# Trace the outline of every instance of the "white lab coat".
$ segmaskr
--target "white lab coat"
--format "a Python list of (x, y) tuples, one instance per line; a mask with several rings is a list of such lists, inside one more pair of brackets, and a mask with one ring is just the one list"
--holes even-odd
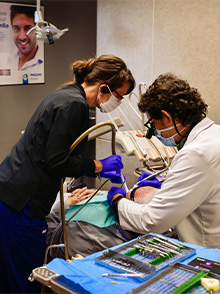
[(119, 202), (118, 209), (120, 224), (123, 229), (135, 231), (142, 234), (146, 234), (150, 232), (158, 233), (162, 233), (172, 227), (176, 227), (180, 240), (193, 244), (201, 245), (207, 247), (220, 248), (220, 126), (216, 124), (208, 118), (205, 118), (194, 127), (190, 133), (184, 146), (176, 155), (171, 165), (166, 179), (161, 188), (150, 203), (146, 205), (142, 205), (134, 203), (124, 198)]

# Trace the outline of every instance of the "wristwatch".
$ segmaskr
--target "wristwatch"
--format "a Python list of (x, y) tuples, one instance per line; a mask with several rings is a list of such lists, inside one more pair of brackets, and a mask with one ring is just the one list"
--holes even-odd
[(117, 210), (117, 207), (118, 201), (122, 199), (123, 198), (125, 198), (121, 195), (118, 196), (118, 197), (113, 200), (112, 201), (112, 208), (113, 210)]
[(134, 195), (136, 190), (140, 188), (140, 186), (139, 186), (135, 187), (135, 188), (131, 190), (130, 195), (130, 200), (134, 201)]

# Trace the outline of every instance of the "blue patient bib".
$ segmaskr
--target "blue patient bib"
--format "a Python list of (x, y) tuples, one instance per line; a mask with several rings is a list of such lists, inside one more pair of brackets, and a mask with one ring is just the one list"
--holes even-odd
[[(92, 198), (89, 203), (84, 206), (71, 220), (74, 221), (84, 221), (91, 224), (101, 228), (108, 227), (115, 224), (116, 222), (116, 215), (115, 211), (112, 210), (107, 203), (107, 194), (103, 194), (101, 195), (97, 195)], [(89, 199), (87, 199), (75, 205), (71, 206), (65, 216), (65, 220), (68, 221), (71, 216)]]

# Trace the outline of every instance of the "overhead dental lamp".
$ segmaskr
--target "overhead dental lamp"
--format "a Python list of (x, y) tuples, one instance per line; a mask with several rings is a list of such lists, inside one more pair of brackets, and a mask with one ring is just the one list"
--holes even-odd
[(57, 27), (50, 23), (44, 20), (43, 20), (40, 8), (40, 0), (37, 0), (37, 9), (35, 12), (35, 21), (36, 25), (32, 28), (29, 30), (27, 34), (29, 34), (34, 30), (35, 30), (36, 38), (39, 39), (44, 40), (44, 43), (51, 44), (52, 44), (61, 37), (64, 33), (68, 31), (68, 28), (66, 28), (62, 30), (58, 29)]

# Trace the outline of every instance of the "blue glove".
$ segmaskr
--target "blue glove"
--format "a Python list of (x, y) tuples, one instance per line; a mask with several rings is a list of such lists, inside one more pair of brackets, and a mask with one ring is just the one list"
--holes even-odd
[(101, 172), (100, 171), (100, 176), (103, 177), (104, 177), (103, 175), (105, 172), (114, 171), (118, 174), (121, 174), (121, 169), (123, 169), (123, 164), (120, 155), (111, 155), (111, 156), (104, 159), (100, 160), (102, 164), (103, 168)]
[(126, 195), (126, 191), (121, 188), (117, 187), (114, 187), (113, 185), (109, 191), (107, 197), (107, 202), (110, 207), (114, 209), (115, 208), (115, 204), (113, 202), (112, 204), (112, 199), (114, 195), (119, 194), (123, 196), (124, 198)]
[[(149, 186), (160, 189), (161, 187), (161, 183), (156, 179), (158, 178), (153, 177), (148, 180), (145, 180), (143, 181), (139, 184), (138, 185), (139, 187), (144, 186)], [(142, 173), (140, 177), (138, 178), (138, 182), (147, 177), (151, 175), (152, 174), (146, 173)]]
[(115, 184), (122, 184), (126, 178), (125, 177), (123, 174), (123, 179), (124, 179), (122, 182), (121, 174), (117, 174), (115, 171), (112, 171), (108, 172), (102, 173), (102, 176), (100, 172), (100, 175), (101, 177), (105, 178), (110, 179), (111, 182)]

